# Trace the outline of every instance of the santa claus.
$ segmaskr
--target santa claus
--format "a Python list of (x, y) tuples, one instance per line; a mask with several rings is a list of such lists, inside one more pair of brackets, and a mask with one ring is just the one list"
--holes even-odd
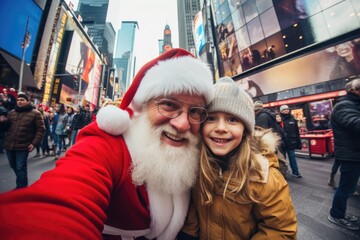
[(157, 239), (174, 239), (185, 219), (189, 202), (189, 191), (196, 178), (199, 155), (198, 146), (200, 125), (205, 119), (207, 115), (205, 107), (213, 97), (212, 75), (208, 67), (185, 50), (175, 48), (144, 65), (136, 75), (132, 84), (123, 98), (120, 107), (109, 105), (101, 109), (97, 116), (97, 120), (80, 131), (76, 142), (57, 163), (54, 169), (43, 174), (40, 179), (28, 188), (9, 192), (0, 196), (0, 239), (6, 239), (132, 239), (136, 238)]

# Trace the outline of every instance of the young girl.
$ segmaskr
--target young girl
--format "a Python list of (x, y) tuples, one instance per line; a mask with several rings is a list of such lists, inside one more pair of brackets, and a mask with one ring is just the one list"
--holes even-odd
[(178, 239), (227, 239), (296, 239), (297, 221), (290, 194), (288, 184), (278, 170), (278, 163), (275, 152), (279, 137), (272, 132), (264, 129), (254, 130), (255, 123), (252, 100), (246, 92), (238, 87), (231, 78), (224, 77), (215, 84), (215, 97), (208, 107), (209, 116), (202, 126), (202, 140), (199, 179), (192, 192), (192, 198), (187, 218)]

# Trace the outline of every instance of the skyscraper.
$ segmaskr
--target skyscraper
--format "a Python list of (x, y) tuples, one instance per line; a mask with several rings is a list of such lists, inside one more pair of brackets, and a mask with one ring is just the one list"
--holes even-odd
[(93, 41), (98, 47), (101, 52), (107, 56), (113, 52), (113, 49), (111, 49), (111, 37), (113, 40), (115, 36), (111, 36), (111, 31), (106, 33), (104, 32), (109, 30), (109, 28), (106, 24), (106, 18), (109, 4), (109, 0), (79, 0), (78, 11), (82, 18), (82, 24), (88, 28), (88, 34), (93, 40)]
[(163, 39), (158, 39), (158, 42), (159, 54), (160, 56), (163, 52)]
[(200, 11), (200, 0), (179, 0), (177, 1), (178, 11), (178, 15), (179, 47), (182, 48), (186, 49), (189, 51), (193, 53), (195, 53), (195, 45), (193, 33), (193, 23), (195, 15)]
[(118, 32), (115, 53), (113, 63), (115, 70), (115, 72), (118, 78), (118, 83), (117, 81), (118, 87), (115, 84), (114, 93), (120, 96), (122, 95), (131, 83), (133, 68), (134, 70), (134, 51), (135, 31), (139, 24), (135, 21), (122, 21), (121, 27)]
[[(102, 86), (106, 88), (109, 82), (109, 77), (110, 73), (109, 69), (113, 63), (114, 46), (115, 38), (115, 31), (113, 27), (112, 23), (106, 21), (109, 3), (109, 0), (79, 0), (77, 13), (81, 16), (83, 26), (88, 29), (87, 33), (90, 36), (100, 52), (102, 53), (105, 64), (106, 64), (103, 79)], [(106, 91), (106, 89), (102, 89)], [(109, 95), (112, 96), (112, 94)]]
[(164, 30), (164, 35), (162, 43), (162, 53), (166, 52), (174, 48), (172, 46), (171, 35), (171, 30), (169, 25), (167, 24), (166, 23)]

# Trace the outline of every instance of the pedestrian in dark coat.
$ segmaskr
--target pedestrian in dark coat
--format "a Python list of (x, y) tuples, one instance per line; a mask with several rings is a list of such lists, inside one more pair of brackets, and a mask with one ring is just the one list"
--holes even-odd
[(45, 132), (45, 129), (43, 117), (40, 112), (33, 107), (29, 100), (29, 97), (23, 92), (18, 93), (17, 104), (13, 110), (9, 112), (6, 122), (9, 122), (9, 128), (6, 133), (4, 146), (10, 166), (14, 171), (16, 175), (16, 187), (18, 188), (27, 187), (28, 183), (27, 172), (27, 162), (28, 154), (36, 148), (40, 144)]
[(282, 121), (281, 116), (280, 114), (276, 114), (276, 120), (280, 134), (279, 134), (281, 137), (281, 142), (279, 148), (280, 151), (283, 155), (286, 160), (286, 134), (284, 128), (284, 123)]
[(45, 158), (45, 157), (49, 156), (50, 152), (50, 148), (48, 143), (51, 129), (50, 128), (50, 122), (48, 113), (45, 110), (46, 106), (43, 104), (39, 104), (38, 107), (39, 112), (42, 114), (44, 121), (45, 129), (45, 133), (42, 140), (40, 145), (42, 152), (41, 158)]
[(272, 130), (280, 136), (282, 144), (279, 145), (278, 149), (284, 156), (284, 158), (286, 158), (285, 145), (285, 141), (286, 135), (285, 137), (285, 132), (278, 122), (277, 123), (276, 115), (272, 110), (264, 108), (262, 102), (258, 101), (257, 100), (254, 104), (255, 118), (255, 126), (261, 127), (267, 129), (271, 128)]
[(3, 95), (4, 107), (10, 111), (15, 108), (16, 102), (16, 98), (13, 94), (8, 91), (8, 89), (4, 88), (3, 91)]
[[(4, 124), (0, 124), (0, 153), (4, 153), (3, 146), (4, 145), (5, 133), (7, 129), (7, 128)], [(1, 98), (0, 101), (0, 117), (3, 116), (3, 119), (6, 119), (8, 113), (8, 109), (6, 109), (3, 105), (4, 102)]]
[(288, 156), (291, 169), (292, 169), (292, 176), (297, 178), (301, 178), (302, 177), (298, 169), (298, 167), (295, 154), (295, 149), (301, 149), (301, 142), (299, 128), (296, 120), (290, 112), (289, 106), (285, 105), (280, 106), (280, 110), (282, 121), (284, 125), (284, 129), (286, 137), (285, 140), (286, 152)]
[(88, 104), (86, 104), (84, 110), (85, 108), (84, 112), (85, 114), (84, 119), (84, 123), (83, 127), (84, 127), (91, 123), (92, 121), (92, 112), (90, 110), (90, 105)]
[(82, 110), (80, 106), (76, 108), (75, 109), (74, 117), (73, 117), (71, 129), (72, 129), (71, 140), (71, 145), (73, 145), (75, 143), (76, 137), (78, 133), (78, 132), (84, 125), (85, 114)]
[(355, 192), (360, 173), (360, 92), (360, 77), (346, 84), (345, 88), (348, 94), (339, 102), (335, 106), (331, 118), (331, 124), (334, 136), (335, 159), (340, 162), (340, 180), (338, 188), (336, 189), (330, 214), (328, 218), (330, 222), (348, 229), (355, 230), (359, 229), (358, 225), (354, 224), (358, 219), (357, 217), (347, 214), (346, 213), (347, 199)]
[(272, 110), (264, 108), (262, 102), (258, 101), (257, 100), (254, 104), (255, 118), (255, 126), (261, 127), (267, 129), (269, 128), (274, 129), (272, 130), (280, 135), (281, 135), (281, 131), (276, 121), (276, 115)]

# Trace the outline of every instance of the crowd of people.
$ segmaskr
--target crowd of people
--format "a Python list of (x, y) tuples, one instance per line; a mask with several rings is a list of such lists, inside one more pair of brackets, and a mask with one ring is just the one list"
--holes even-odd
[[(172, 49), (147, 63), (140, 69), (121, 101), (104, 104), (96, 115), (86, 105), (84, 110), (61, 105), (52, 112), (40, 103), (35, 110), (26, 94), (18, 93), (16, 107), (5, 116), (0, 116), (0, 127), (16, 136), (21, 128), (28, 128), (27, 137), (19, 148), (7, 143), (9, 136), (5, 137), (5, 150), (17, 177), (17, 189), (0, 195), (0, 235), (1, 239), (64, 239), (198, 239), (297, 239), (297, 218), (286, 179), (279, 169), (279, 160), (288, 157), (293, 177), (301, 178), (294, 152), (299, 146), (299, 130), (287, 104), (280, 107), (278, 115), (264, 110), (261, 102), (254, 103), (249, 94), (228, 77), (221, 78), (214, 84), (213, 76), (208, 66), (183, 49)], [(55, 168), (42, 175), (38, 181), (27, 187), (23, 169), (18, 168), (17, 158), (26, 159), (29, 152), (40, 146), (43, 156), (51, 153), (42, 140), (47, 136), (55, 141), (55, 159), (59, 158)], [(345, 213), (347, 197), (354, 188), (354, 181), (360, 174), (350, 169), (355, 163), (341, 165), (341, 174), (352, 171), (351, 178), (342, 176), (340, 180), (353, 187), (345, 192), (337, 189), (329, 221), (355, 231), (354, 225), (349, 225), (356, 217)], [(74, 145), (60, 158), (60, 153), (69, 145)], [(360, 96), (359, 85), (351, 87)], [(351, 122), (359, 126), (360, 117)], [(27, 121), (18, 121), (20, 115)]]
[[(345, 85), (346, 95), (338, 100), (331, 115), (331, 119), (327, 123), (327, 129), (331, 128), (334, 136), (334, 162), (330, 174), (328, 185), (334, 188), (335, 192), (332, 205), (328, 219), (332, 223), (350, 230), (359, 230), (359, 226), (354, 222), (358, 222), (358, 217), (347, 212), (347, 200), (352, 196), (358, 196), (357, 187), (360, 175), (360, 153), (359, 149), (360, 143), (360, 78), (354, 78)], [(254, 109), (256, 117), (256, 125), (264, 128), (271, 129), (280, 135), (282, 144), (278, 145), (278, 150), (283, 156), (288, 158), (292, 172), (292, 176), (298, 178), (302, 177), (299, 171), (295, 154), (295, 149), (301, 149), (301, 143), (298, 124), (296, 120), (292, 114), (288, 105), (282, 105), (277, 113), (269, 109), (264, 109), (261, 101), (254, 102)], [(340, 168), (340, 180), (338, 185), (336, 185), (335, 178), (335, 174)]]
[(27, 176), (27, 159), (30, 152), (36, 149), (35, 157), (45, 158), (53, 155), (56, 161), (60, 156), (61, 152), (65, 152), (68, 148), (74, 144), (78, 131), (96, 119), (96, 111), (90, 109), (90, 105), (86, 104), (84, 108), (61, 104), (57, 105), (54, 109), (41, 103), (36, 105), (32, 103), (29, 95), (23, 92), (18, 92), (13, 89), (10, 90), (3, 88), (0, 98), (0, 153), (4, 153), (4, 148), (11, 167), (14, 171), (16, 176), (16, 188), (20, 188), (27, 187), (28, 183)]

